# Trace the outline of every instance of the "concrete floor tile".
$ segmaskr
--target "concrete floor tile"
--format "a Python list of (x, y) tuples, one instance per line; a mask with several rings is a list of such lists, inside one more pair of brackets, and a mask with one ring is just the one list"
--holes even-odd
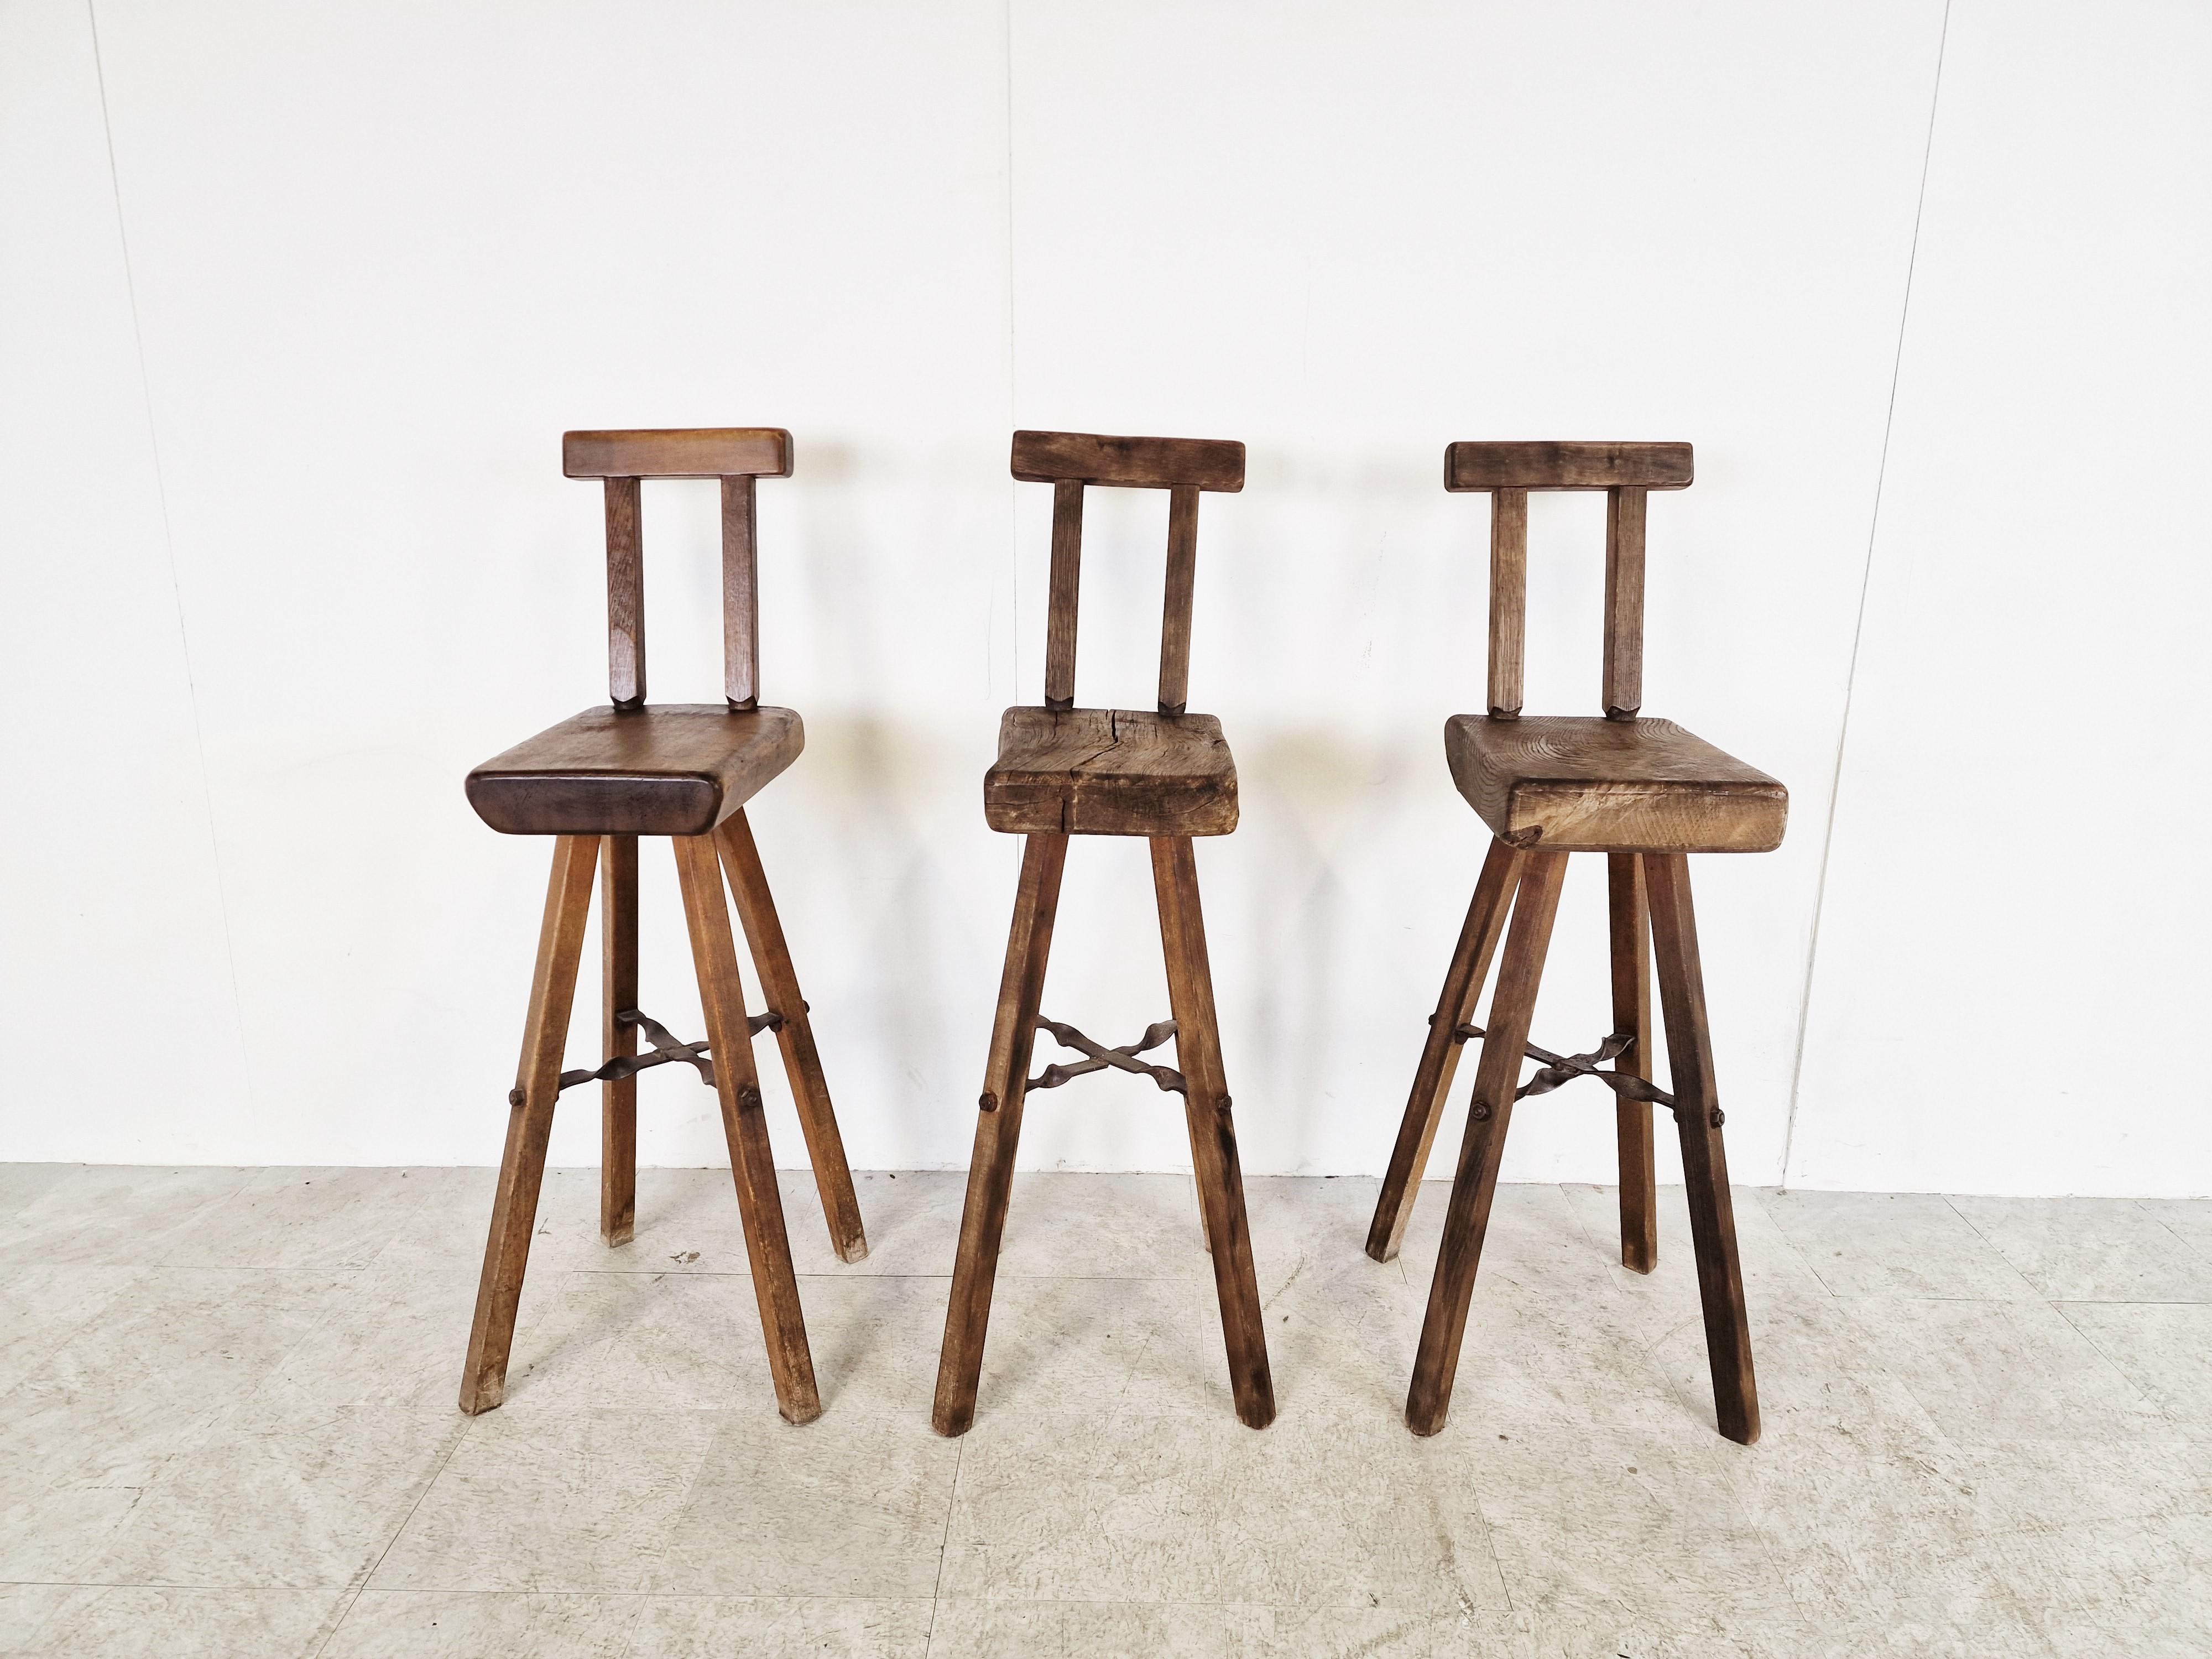
[(46, 1620), (82, 1593), (74, 1586), (57, 1583), (0, 1583), (0, 1655), (14, 1656), (27, 1650)]
[(136, 1277), (69, 1335), (46, 1363), (0, 1401), (0, 1466), (46, 1486), (145, 1486), (167, 1460), (188, 1448), (256, 1389), (343, 1292), (343, 1280), (325, 1273), (154, 1269)]
[[(1105, 1418), (1123, 1408), (1172, 1415), (1232, 1412), (1216, 1302), (1211, 1281), (1027, 1278), (1000, 1279), (996, 1285), (977, 1400), (977, 1414), (1017, 1413)], [(920, 1404), (925, 1419), (929, 1413), (950, 1281), (933, 1281), (936, 1330), (931, 1334), (927, 1384)]]
[(511, 1413), (503, 1407), (476, 1419), (385, 1556), (370, 1584), (377, 1589), (513, 1590), (604, 1592), (643, 1591), (718, 1432), (719, 1415), (707, 1413)]
[(1256, 1434), (1228, 1415), (1163, 1418), (1124, 1414), (1109, 1420), (1007, 1414), (978, 1422), (964, 1440), (940, 1594), (1013, 1600), (1369, 1605), (1434, 1609), (1467, 1605), (1502, 1610), (1508, 1606), (1462, 1460), (1449, 1445), (1414, 1438), (1396, 1424), (1318, 1412), (1285, 1418)]
[(170, 1589), (117, 1586), (82, 1589), (47, 1621), (25, 1654), (41, 1659), (312, 1659), (321, 1649), (350, 1595), (347, 1591), (324, 1589)]
[(89, 1166), (72, 1164), (47, 1163), (0, 1163), (0, 1226)]
[[(1013, 1181), (998, 1275), (1001, 1281), (1011, 1277), (1125, 1278), (1212, 1279), (1194, 1185), (1188, 1175), (1018, 1173)], [(940, 1272), (951, 1273), (950, 1253)]]
[(1108, 1601), (1014, 1601), (948, 1598), (939, 1602), (928, 1647), (929, 1659), (1121, 1659), (1139, 1654), (1158, 1659), (1231, 1659), (1246, 1650), (1236, 1639), (1238, 1613), (1222, 1606), (1143, 1604)]
[(932, 1603), (927, 1598), (888, 1600), (857, 1597), (817, 1598), (701, 1596), (647, 1598), (630, 1653), (641, 1659), (723, 1659), (736, 1654), (749, 1659), (922, 1659), (929, 1653)]
[(2212, 1304), (2172, 1304), (2059, 1303), (2058, 1311), (2163, 1413), (2175, 1431), (2195, 1438), (2212, 1441)]
[(42, 1367), (76, 1330), (106, 1308), (116, 1295), (146, 1271), (141, 1267), (54, 1266), (0, 1268), (0, 1396)]
[(140, 1500), (141, 1492), (131, 1488), (56, 1489), (37, 1477), (0, 1463), (0, 1581), (73, 1582), (82, 1580), (85, 1566)]
[[(1641, 1301), (1697, 1305), (1699, 1293), (1685, 1189), (1669, 1185), (1656, 1189), (1660, 1249), (1657, 1265), (1650, 1274), (1637, 1273), (1620, 1265), (1618, 1194), (1616, 1188), (1570, 1185), (1564, 1189), (1595, 1251), (1605, 1260), (1617, 1288)], [(1755, 1315), (1759, 1297), (1769, 1294), (1822, 1294), (1828, 1291), (1806, 1255), (1777, 1224), (1759, 1189), (1735, 1185), (1730, 1192), (1745, 1291)]]
[[(1500, 1183), (1497, 1188), (1484, 1243), (1482, 1271), (1510, 1269), (1539, 1278), (1547, 1270), (1584, 1267), (1617, 1259), (1617, 1242), (1591, 1235), (1577, 1206), (1566, 1190), (1554, 1183)], [(1452, 1186), (1448, 1179), (1422, 1182), (1398, 1258), (1409, 1285), (1425, 1297), (1432, 1276)], [(1365, 1222), (1352, 1246), (1364, 1253)], [(1610, 1194), (1610, 1189), (1585, 1188), (1584, 1192)]]
[(1676, 1620), (1719, 1613), (1734, 1620), (1793, 1620), (1800, 1611), (1780, 1567), (1736, 1487), (1734, 1473), (1746, 1450), (1711, 1437), (1684, 1433), (1680, 1423), (1662, 1420), (1595, 1431), (1561, 1431), (1465, 1439), (1473, 1486), (1514, 1610), (1534, 1614), (1603, 1613)]
[(933, 1433), (924, 1415), (885, 1416), (847, 1411), (797, 1428), (774, 1419), (727, 1414), (698, 1468), (672, 1528), (646, 1565), (646, 1587), (659, 1594), (804, 1596), (830, 1583), (842, 1595), (875, 1598), (927, 1597), (935, 1593), (960, 1447)]
[(173, 1462), (84, 1570), (86, 1577), (118, 1584), (290, 1588), (358, 1586), (368, 1576), (464, 1432), (467, 1422), (457, 1413), (356, 1407), (331, 1413), (319, 1422), (289, 1421), (281, 1428), (234, 1419)]
[(62, 1167), (67, 1173), (39, 1180), (40, 1194), (0, 1224), (0, 1267), (96, 1265), (149, 1266), (158, 1261), (165, 1244), (203, 1211), (225, 1200), (244, 1185), (254, 1172), (235, 1168), (79, 1165)]
[(178, 1267), (354, 1269), (367, 1267), (392, 1238), (407, 1229), (427, 1190), (408, 1170), (368, 1168), (273, 1167), (252, 1171), (237, 1192), (198, 1212), (169, 1237), (161, 1263)]
[(489, 1655), (529, 1656), (529, 1659), (629, 1659), (632, 1654), (664, 1653), (665, 1649), (638, 1648), (635, 1638), (647, 1604), (640, 1596), (430, 1591), (369, 1591), (356, 1600), (319, 1659), (482, 1659)]
[(2040, 1292), (1942, 1195), (1880, 1194), (1794, 1190), (1759, 1194), (1765, 1210), (1830, 1291), (1841, 1296), (1888, 1295), (1939, 1299), (2029, 1299)]
[(1848, 1299), (1849, 1312), (1864, 1336), (1866, 1360), (1902, 1380), (1947, 1437), (1966, 1447), (2042, 1439), (2087, 1442), (2165, 1434), (2164, 1418), (2142, 1392), (2054, 1308), (2044, 1302), (1974, 1303), (1868, 1297)]
[(2162, 1224), (2200, 1255), (2212, 1260), (2212, 1199), (2137, 1200), (2138, 1207)]
[(2075, 1198), (2033, 1199), (1956, 1197), (1949, 1201), (2044, 1297), (2061, 1300), (2146, 1302), (2212, 1301), (2212, 1259), (2200, 1254), (2136, 1200)]

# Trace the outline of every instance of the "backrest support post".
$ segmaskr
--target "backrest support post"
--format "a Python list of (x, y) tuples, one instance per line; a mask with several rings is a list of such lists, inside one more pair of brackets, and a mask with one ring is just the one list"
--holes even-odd
[(1073, 708), (1076, 661), (1084, 485), (1080, 479), (1060, 478), (1054, 483), (1044, 701), (1047, 708)]
[(1645, 538), (1647, 492), (1642, 488), (1616, 487), (1608, 489), (1602, 691), (1601, 707), (1608, 720), (1634, 720), (1641, 704)]
[(722, 583), (725, 628), (725, 684), (726, 701), (733, 709), (756, 708), (759, 695), (759, 632), (756, 514), (757, 484), (752, 475), (721, 478)]
[(1604, 490), (1607, 495), (1601, 706), (1607, 720), (1636, 720), (1641, 705), (1646, 518), (1649, 491), (1686, 489), (1694, 477), (1692, 446), (1680, 442), (1461, 441), (1446, 447), (1444, 483), (1447, 491), (1489, 493), (1492, 499), (1488, 702), (1492, 718), (1517, 718), (1522, 706), (1525, 645), (1527, 498), (1530, 491)]
[(1488, 671), (1488, 707), (1492, 718), (1517, 718), (1522, 707), (1525, 646), (1527, 532), (1527, 490), (1502, 488), (1492, 491), (1491, 560)]
[(1169, 534), (1160, 661), (1158, 708), (1162, 714), (1180, 714), (1186, 710), (1194, 595), (1199, 490), (1194, 485), (1177, 485), (1170, 488)]
[(605, 481), (607, 556), (610, 700), (617, 709), (642, 707), (647, 695), (641, 542), (640, 479), (635, 477), (607, 477)]

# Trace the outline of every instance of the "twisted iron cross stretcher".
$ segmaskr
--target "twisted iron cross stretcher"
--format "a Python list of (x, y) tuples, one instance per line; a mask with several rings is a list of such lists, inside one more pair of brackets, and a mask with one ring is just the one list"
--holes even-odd
[[(1594, 1077), (1626, 1099), (1665, 1106), (1680, 1119), (1682, 1107), (1674, 1096), (1641, 1078), (1615, 1069), (1598, 1070), (1599, 1063), (1616, 1060), (1635, 1045), (1634, 1034), (1616, 1031), (1608, 1035), (1594, 1051), (1564, 1057), (1531, 1043), (1524, 1044), (1525, 1054), (1543, 1063), (1541, 1068), (1516, 1091), (1514, 1100), (1547, 1093), (1578, 1077)], [(1455, 1043), (1486, 1037), (1485, 1029), (1468, 1024), (1456, 1026), (1452, 1034)], [(1711, 1109), (1710, 1120), (1713, 1127), (1721, 1127), (1725, 1117), (1717, 1105)], [(1476, 1101), (1473, 1110), (1478, 1121), (1488, 1117), (1490, 1108), (1484, 1103)]]
[[(562, 1091), (587, 1082), (623, 1080), (656, 1066), (679, 1061), (694, 1065), (706, 1086), (714, 1087), (716, 1081), (707, 1041), (681, 1044), (665, 1027), (635, 1008), (617, 1010), (614, 1017), (617, 1025), (638, 1029), (653, 1051), (643, 1055), (619, 1056), (594, 1069), (574, 1069), (560, 1073), (556, 1088)], [(747, 1018), (748, 1036), (757, 1036), (761, 1031), (781, 1030), (785, 1019), (781, 1014), (770, 1011)], [(522, 1090), (510, 1091), (509, 1104), (518, 1106), (523, 1103)]]
[(1055, 1088), (1075, 1078), (1110, 1067), (1151, 1078), (1161, 1091), (1188, 1094), (1188, 1085), (1180, 1071), (1138, 1060), (1134, 1056), (1165, 1043), (1176, 1034), (1176, 1023), (1171, 1019), (1150, 1024), (1138, 1042), (1109, 1050), (1071, 1025), (1038, 1017), (1035, 1027), (1050, 1035), (1060, 1043), (1088, 1057), (1074, 1064), (1053, 1064), (1024, 1085), (1025, 1091)]

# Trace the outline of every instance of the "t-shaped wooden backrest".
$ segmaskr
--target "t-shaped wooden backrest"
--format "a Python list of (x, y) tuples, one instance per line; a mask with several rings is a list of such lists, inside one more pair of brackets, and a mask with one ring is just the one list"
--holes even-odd
[(1608, 496), (1601, 708), (1608, 720), (1631, 720), (1640, 708), (1646, 492), (1686, 488), (1692, 481), (1692, 447), (1686, 443), (1526, 442), (1462, 442), (1447, 447), (1444, 487), (1452, 492), (1480, 491), (1492, 495), (1488, 683), (1488, 710), (1493, 718), (1516, 718), (1521, 713), (1524, 664), (1528, 493), (1531, 491), (1605, 489)]
[(780, 428), (570, 431), (563, 437), (563, 471), (570, 477), (605, 480), (608, 562), (610, 697), (617, 709), (643, 707), (647, 695), (640, 482), (646, 478), (717, 478), (720, 480), (726, 699), (733, 708), (754, 708), (758, 700), (758, 623), (755, 479), (789, 477), (793, 465), (790, 433)]
[(1054, 494), (1044, 699), (1046, 708), (1063, 709), (1073, 707), (1084, 488), (1089, 484), (1170, 490), (1169, 539), (1158, 706), (1163, 714), (1182, 714), (1186, 707), (1194, 586), (1198, 499), (1200, 491), (1237, 492), (1243, 487), (1244, 446), (1240, 442), (1018, 430), (1012, 439), (1012, 472), (1018, 480), (1053, 483)]

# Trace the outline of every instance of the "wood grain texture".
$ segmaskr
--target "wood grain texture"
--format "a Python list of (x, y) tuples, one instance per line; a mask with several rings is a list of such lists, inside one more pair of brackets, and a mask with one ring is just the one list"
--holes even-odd
[(724, 616), (726, 699), (733, 709), (745, 710), (757, 707), (759, 693), (759, 612), (757, 582), (756, 479), (750, 476), (723, 478), (721, 487), (722, 587)]
[(1062, 480), (1055, 483), (1051, 553), (1044, 700), (1048, 708), (1066, 709), (1073, 705), (1077, 658), (1084, 484), (1077, 481)]
[(1427, 1033), (1412, 1088), (1386, 1171), (1365, 1246), (1366, 1253), (1376, 1261), (1389, 1261), (1398, 1255), (1464, 1045), (1454, 1039), (1453, 1032), (1471, 1019), (1497, 945), (1503, 935), (1520, 873), (1518, 852), (1506, 842), (1493, 839), (1487, 852)]
[(1012, 435), (1012, 471), (1017, 479), (1030, 482), (1075, 482), (1113, 486), (1170, 489), (1182, 486), (1217, 492), (1236, 492), (1243, 489), (1245, 451), (1242, 442), (1018, 430)]
[(608, 477), (605, 485), (607, 559), (610, 699), (617, 708), (641, 707), (647, 694), (640, 486), (635, 477)]
[(1693, 480), (1692, 447), (1684, 442), (1516, 441), (1457, 441), (1447, 447), (1444, 487), (1449, 491), (1481, 491), (1507, 489), (1534, 490), (1630, 488), (1674, 489), (1687, 487)]
[(1034, 1040), (1067, 847), (1066, 836), (1033, 835), (1025, 844), (981, 1096), (933, 1409), (933, 1425), (943, 1436), (963, 1435), (973, 1424), (998, 1260), (1006, 1221)]
[(791, 434), (780, 428), (573, 431), (563, 434), (563, 471), (569, 477), (727, 477), (741, 476), (788, 477), (793, 465)]
[(1643, 857), (1656, 969), (1668, 1039), (1671, 1091), (1678, 1103), (1677, 1121), (1719, 1432), (1732, 1441), (1748, 1445), (1759, 1438), (1760, 1425), (1748, 1322), (1732, 1209), (1686, 858), (1675, 855)]
[(590, 708), (480, 764), (466, 778), (466, 797), (486, 823), (503, 834), (705, 835), (788, 767), (804, 749), (804, 724), (793, 710), (771, 707), (735, 711), (726, 705), (665, 705), (633, 710)]
[(1200, 490), (1194, 486), (1180, 485), (1170, 491), (1168, 549), (1164, 605), (1158, 696), (1159, 713), (1181, 715), (1187, 706)]
[(1486, 1227), (1565, 867), (1565, 854), (1540, 851), (1525, 854), (1509, 934), (1488, 1018), (1473, 1099), (1419, 1344), (1406, 1411), (1407, 1425), (1418, 1436), (1436, 1434), (1446, 1421)]
[(1239, 819), (1236, 769), (1217, 718), (1202, 714), (1169, 715), (1146, 711), (1042, 708), (1018, 705), (1002, 714), (998, 759), (986, 774), (984, 793), (986, 823), (1000, 833), (1163, 836), (1208, 836), (1231, 833)]
[(1462, 714), (1446, 723), (1446, 750), (1454, 781), (1492, 832), (1518, 845), (1571, 851), (1762, 852), (1778, 847), (1787, 822), (1788, 796), (1784, 785), (1665, 720), (1528, 716), (1509, 720)]
[(776, 1035), (836, 1254), (848, 1263), (866, 1259), (867, 1245), (855, 1191), (805, 1000), (747, 817), (741, 809), (724, 820), (717, 831), (717, 844), (769, 1010), (781, 1018)]
[(472, 1415), (498, 1407), (504, 1399), (504, 1382), (536, 1216), (599, 849), (593, 839), (564, 836), (555, 844), (515, 1087), (520, 1099), (512, 1105), (459, 1395), (459, 1409)]
[[(1652, 1029), (1650, 995), (1648, 905), (1640, 859), (1634, 854), (1607, 854), (1608, 921), (1613, 1031), (1630, 1034), (1634, 1042), (1613, 1064), (1614, 1071), (1651, 1080)], [(1634, 1272), (1648, 1273), (1656, 1266), (1658, 1246), (1651, 1104), (1615, 1097), (1622, 1265)]]
[[(605, 836), (601, 842), (600, 921), (602, 949), (602, 1060), (636, 1054), (638, 1040), (636, 1029), (617, 1020), (617, 1012), (638, 1006), (638, 853), (635, 836)], [(635, 1230), (636, 1172), (636, 1080), (634, 1077), (601, 1082), (602, 1150), (600, 1223), (603, 1239), (611, 1249), (631, 1242)]]
[(1488, 666), (1488, 707), (1492, 718), (1510, 719), (1520, 714), (1523, 701), (1526, 616), (1527, 490), (1504, 488), (1492, 494)]
[(1601, 708), (1609, 720), (1633, 720), (1641, 704), (1642, 690), (1646, 492), (1640, 489), (1618, 488), (1608, 490)]
[(812, 1421), (821, 1411), (748, 1029), (738, 969), (714, 837), (701, 836), (672, 838), (678, 878), (705, 1016), (720, 1103), (769, 1366), (781, 1414), (794, 1425)]
[(1194, 1175), (1204, 1212), (1237, 1415), (1249, 1428), (1263, 1429), (1274, 1419), (1275, 1404), (1234, 1128), (1222, 1057), (1192, 842), (1186, 836), (1155, 838), (1150, 842), (1179, 1066), (1187, 1082), (1186, 1111), (1195, 1160)]

